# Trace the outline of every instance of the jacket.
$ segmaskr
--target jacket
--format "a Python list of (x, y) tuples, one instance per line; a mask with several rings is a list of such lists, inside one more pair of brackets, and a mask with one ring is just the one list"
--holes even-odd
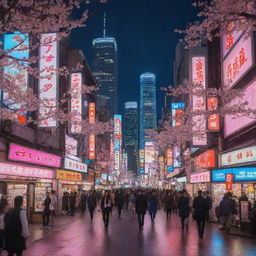
[(207, 217), (209, 208), (209, 206), (206, 199), (201, 196), (197, 196), (194, 200), (193, 202), (194, 214), (194, 218), (200, 220), (198, 219), (203, 219)]
[(89, 209), (92, 209), (96, 207), (96, 197), (93, 195), (89, 195), (87, 199), (87, 205)]
[(179, 215), (181, 218), (185, 218), (189, 217), (190, 212), (189, 199), (187, 197), (181, 196), (178, 201), (178, 205)]
[(226, 198), (224, 197), (221, 202), (220, 205), (220, 216), (228, 216), (232, 215), (233, 209), (232, 205), (232, 201), (228, 198)]
[(137, 215), (138, 214), (146, 214), (147, 208), (147, 198), (143, 195), (141, 194), (140, 196), (139, 194), (136, 200), (135, 207)]

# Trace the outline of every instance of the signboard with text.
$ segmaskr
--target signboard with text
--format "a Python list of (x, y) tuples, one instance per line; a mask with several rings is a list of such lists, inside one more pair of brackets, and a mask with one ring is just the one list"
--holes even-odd
[(68, 170), (70, 170), (77, 171), (83, 173), (87, 173), (87, 165), (81, 162), (79, 162), (75, 160), (65, 157), (64, 162), (64, 168)]
[[(192, 142), (193, 146), (203, 146), (207, 145), (206, 124), (206, 120), (204, 115), (200, 114), (196, 114), (192, 116), (193, 126), (193, 130), (194, 136), (193, 134)], [(199, 56), (197, 57), (192, 57), (192, 82), (196, 85), (201, 86), (204, 90), (206, 87), (206, 58), (203, 56)], [(205, 104), (206, 99), (202, 96), (197, 95), (193, 94), (192, 99), (192, 107), (193, 111), (200, 111), (206, 110), (206, 102)]]
[(40, 44), (40, 56), (39, 65), (40, 69), (39, 90), (39, 99), (42, 100), (41, 106), (39, 108), (39, 114), (40, 122), (39, 126), (44, 128), (49, 127), (57, 127), (57, 121), (54, 115), (55, 110), (56, 112), (57, 100), (57, 94), (58, 78), (57, 74), (58, 62), (58, 52), (57, 33), (45, 33), (41, 35)]
[(185, 107), (185, 103), (183, 102), (175, 102), (177, 103), (173, 103), (171, 104), (172, 118), (172, 126), (175, 127), (180, 127), (182, 124), (182, 114), (184, 110)]
[(9, 150), (8, 159), (14, 161), (22, 162), (27, 163), (39, 165), (53, 167), (60, 167), (61, 163), (61, 157), (56, 155), (51, 154), (41, 151), (33, 149), (19, 145), (11, 143), (9, 146)]
[(198, 170), (208, 168), (212, 168), (216, 166), (216, 154), (214, 149), (210, 150), (208, 150), (196, 157), (195, 156), (194, 162), (194, 166), (196, 170)]
[(190, 183), (206, 183), (211, 181), (211, 176), (210, 171), (205, 171), (207, 172), (195, 173), (190, 175)]
[(65, 154), (67, 155), (71, 155), (75, 156), (77, 155), (77, 151), (78, 141), (75, 139), (67, 135), (65, 135)]
[(227, 166), (246, 163), (252, 162), (256, 162), (256, 146), (252, 146), (250, 147), (249, 147), (225, 153), (220, 156), (220, 166)]
[(232, 192), (233, 178), (233, 174), (228, 173), (227, 175), (226, 173), (226, 191), (228, 192)]
[(114, 115), (114, 168), (118, 175), (120, 174), (121, 160), (122, 149), (121, 151), (122, 144), (122, 116), (120, 115)]
[[(208, 118), (207, 123), (208, 131), (219, 131), (220, 129), (220, 117), (219, 113), (216, 112), (209, 115)], [(218, 98), (214, 97), (212, 97), (207, 99), (207, 108), (209, 111), (213, 111), (213, 112), (217, 111), (218, 105)]]
[[(96, 142), (96, 138), (95, 134), (90, 134), (89, 137), (89, 158), (90, 160), (94, 160), (95, 158)], [(94, 124), (95, 123), (96, 115), (96, 106), (94, 102), (90, 102), (92, 103), (89, 103), (89, 122), (90, 124)]]
[(82, 181), (82, 174), (80, 173), (69, 171), (62, 170), (58, 170), (57, 173), (57, 174), (56, 178), (62, 180), (69, 180), (78, 181)]

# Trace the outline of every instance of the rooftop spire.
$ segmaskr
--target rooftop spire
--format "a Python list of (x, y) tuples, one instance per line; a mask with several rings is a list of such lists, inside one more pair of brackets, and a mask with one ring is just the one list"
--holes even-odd
[(106, 11), (104, 11), (104, 17), (103, 30), (103, 38), (107, 37), (106, 36)]

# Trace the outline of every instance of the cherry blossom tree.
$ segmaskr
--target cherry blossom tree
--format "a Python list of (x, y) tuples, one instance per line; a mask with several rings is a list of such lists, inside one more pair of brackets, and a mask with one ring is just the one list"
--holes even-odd
[(237, 31), (243, 31), (249, 33), (256, 30), (256, 4), (254, 0), (204, 0), (200, 1), (197, 1), (192, 4), (201, 10), (198, 13), (199, 20), (193, 23), (194, 24), (189, 24), (185, 30), (177, 30), (177, 32), (185, 34), (185, 41), (189, 47), (194, 47), (200, 45), (202, 41), (206, 38), (211, 41), (214, 37), (219, 36), (226, 32)]

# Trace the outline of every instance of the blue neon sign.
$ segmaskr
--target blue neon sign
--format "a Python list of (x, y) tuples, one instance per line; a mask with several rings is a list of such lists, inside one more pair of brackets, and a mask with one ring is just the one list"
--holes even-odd
[(241, 167), (239, 168), (234, 168), (222, 169), (212, 170), (212, 181), (215, 182), (225, 182), (226, 180), (226, 174), (234, 174), (234, 181), (256, 181), (256, 167)]

